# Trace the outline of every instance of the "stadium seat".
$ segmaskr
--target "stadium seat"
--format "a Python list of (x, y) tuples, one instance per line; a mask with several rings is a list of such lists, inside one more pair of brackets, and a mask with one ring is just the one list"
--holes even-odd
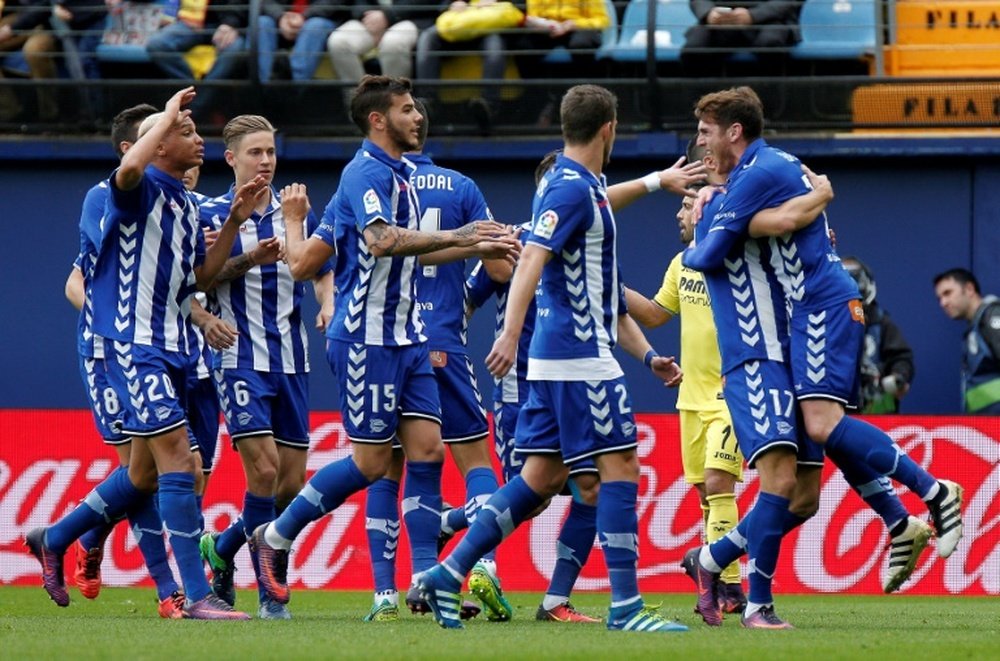
[[(678, 61), (680, 56), (680, 50), (684, 43), (687, 29), (698, 22), (686, 0), (654, 0), (656, 4), (656, 14), (654, 38), (656, 44), (655, 56), (658, 61)], [(616, 44), (606, 51), (608, 57), (619, 62), (630, 62), (641, 61), (646, 58), (647, 33), (647, 0), (631, 0), (626, 8), (622, 22), (621, 34)]]
[(858, 59), (874, 53), (876, 42), (876, 6), (874, 0), (805, 0), (800, 16), (801, 42), (792, 49), (792, 57), (805, 60), (819, 60)]

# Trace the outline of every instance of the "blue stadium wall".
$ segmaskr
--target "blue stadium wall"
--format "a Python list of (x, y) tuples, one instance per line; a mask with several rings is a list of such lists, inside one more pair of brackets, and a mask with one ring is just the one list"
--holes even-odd
[[(829, 210), (841, 255), (857, 255), (871, 266), (877, 278), (879, 299), (900, 325), (916, 354), (917, 378), (902, 410), (909, 413), (951, 413), (959, 410), (960, 347), (963, 323), (949, 321), (937, 306), (931, 284), (932, 275), (952, 266), (973, 267), (987, 292), (1000, 292), (1000, 151), (977, 140), (947, 141), (941, 150), (933, 140), (896, 150), (893, 142), (865, 141), (834, 145), (818, 141), (774, 140), (802, 156), (817, 170), (830, 175), (837, 195)], [(0, 408), (83, 408), (86, 404), (78, 373), (74, 339), (76, 313), (64, 298), (63, 287), (78, 247), (77, 220), (85, 191), (113, 168), (104, 145), (68, 154), (51, 144), (38, 148), (0, 142), (0, 205), (5, 241), (0, 269), (0, 346), (3, 352)], [(530, 145), (492, 144), (430, 147), (439, 162), (467, 173), (480, 184), (497, 218), (512, 223), (529, 219), (535, 162), (554, 142), (537, 141)], [(626, 281), (632, 287), (652, 297), (672, 256), (680, 249), (675, 214), (679, 199), (666, 193), (648, 197), (619, 213), (619, 252)], [(308, 184), (314, 208), (320, 213), (337, 185), (339, 172), (352, 147), (286, 150), (278, 170), (278, 184), (299, 181)], [(611, 183), (644, 174), (674, 161), (681, 141), (638, 138), (624, 141), (607, 173)], [(672, 411), (676, 395), (658, 384), (635, 360), (623, 355), (636, 411)], [(336, 410), (336, 387), (325, 360), (321, 338), (312, 335), (311, 403), (314, 410)], [(478, 314), (470, 331), (470, 352), (481, 371), (480, 382), (488, 392), (490, 383), (481, 362), (492, 342), (492, 310)], [(207, 194), (220, 194), (232, 179), (215, 145), (198, 189)], [(677, 353), (678, 330), (673, 322), (648, 334), (661, 354)], [(316, 309), (311, 297), (306, 297), (310, 312)]]

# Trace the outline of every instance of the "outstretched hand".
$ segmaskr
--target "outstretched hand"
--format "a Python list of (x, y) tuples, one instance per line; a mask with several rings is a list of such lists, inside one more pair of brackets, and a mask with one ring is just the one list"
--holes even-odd
[(260, 240), (257, 245), (251, 251), (251, 257), (255, 265), (264, 265), (273, 264), (281, 260), (283, 256), (283, 245), (279, 237), (270, 237), (265, 239)]
[(717, 193), (724, 192), (723, 188), (711, 186), (705, 186), (698, 192), (691, 210), (691, 222), (696, 225), (701, 220), (704, 209), (714, 197)]
[(671, 167), (658, 172), (661, 189), (683, 196), (694, 197), (699, 193), (691, 187), (696, 183), (704, 182), (707, 171), (706, 165), (701, 161), (685, 164), (686, 157), (682, 156)]
[(266, 178), (262, 175), (257, 175), (256, 177), (242, 186), (237, 190), (230, 208), (230, 214), (227, 220), (241, 225), (245, 220), (251, 216), (254, 210), (267, 193), (269, 188)]
[(511, 240), (509, 231), (506, 225), (490, 220), (479, 220), (465, 225), (453, 231), (454, 236), (457, 240), (456, 245), (460, 247), (473, 246), (483, 241), (494, 240)]

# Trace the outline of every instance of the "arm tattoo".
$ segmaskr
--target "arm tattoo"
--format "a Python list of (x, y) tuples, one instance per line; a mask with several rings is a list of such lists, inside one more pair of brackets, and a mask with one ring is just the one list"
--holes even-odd
[(408, 256), (422, 254), (449, 247), (449, 243), (440, 232), (429, 232), (411, 231), (381, 223), (375, 223), (364, 229), (371, 241), (372, 246), (380, 246), (385, 256)]
[(216, 284), (229, 281), (244, 275), (255, 265), (252, 261), (249, 253), (244, 253), (238, 256), (228, 259), (214, 280)]

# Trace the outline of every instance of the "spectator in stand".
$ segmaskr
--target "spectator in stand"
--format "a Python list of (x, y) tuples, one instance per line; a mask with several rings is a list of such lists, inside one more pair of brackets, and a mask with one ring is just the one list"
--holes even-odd
[[(365, 73), (364, 62), (366, 54), (377, 49), (377, 57), (383, 76), (410, 78), (412, 74), (412, 52), (416, 44), (420, 31), (431, 25), (438, 12), (425, 0), (350, 0), (352, 18), (332, 32), (327, 42), (327, 47), (337, 78), (346, 83), (357, 83)], [(354, 86), (344, 88), (345, 99), (348, 103)]]
[(935, 292), (942, 310), (952, 319), (963, 319), (969, 322), (963, 345), (962, 386), (964, 412), (985, 415), (1000, 415), (1000, 299), (992, 295), (982, 296), (978, 281), (971, 271), (963, 268), (953, 268), (934, 277)]
[(279, 0), (263, 0), (258, 21), (258, 73), (260, 82), (269, 82), (272, 77), (275, 53), (279, 48), (290, 49), (289, 62), (292, 81), (306, 81), (312, 79), (325, 50), (327, 39), (338, 23), (348, 18), (346, 8), (337, 0), (293, 0), (284, 2)]
[[(611, 23), (604, 0), (527, 0), (525, 8), (526, 17), (523, 28), (507, 40), (509, 51), (522, 51), (515, 56), (522, 78), (574, 78), (585, 79), (593, 77), (596, 49), (600, 47), (602, 40), (602, 32)], [(565, 89), (549, 89), (549, 98), (538, 119), (538, 128), (545, 128), (558, 121), (558, 100)], [(561, 46), (566, 48), (571, 58), (570, 64), (546, 62), (546, 57), (551, 50)]]
[(690, 0), (690, 7), (699, 22), (687, 30), (681, 54), (682, 68), (687, 76), (720, 76), (725, 60), (735, 51), (750, 51), (756, 55), (755, 75), (780, 75), (783, 71), (788, 50), (800, 40), (799, 19), (803, 0)]
[[(448, 42), (441, 37), (436, 26), (432, 25), (421, 32), (416, 45), (415, 65), (417, 79), (423, 81), (430, 80), (435, 81), (441, 78), (441, 57), (453, 51), (480, 51), (482, 63), (481, 81), (500, 82), (504, 77), (506, 65), (506, 44), (502, 32), (496, 32), (477, 39)], [(489, 84), (482, 87), (480, 96), (469, 99), (468, 110), (484, 135), (489, 134), (492, 129), (492, 118), (499, 100), (500, 90), (499, 85)], [(445, 5), (441, 10), (462, 11), (473, 5), (480, 6), (491, 4), (497, 0), (474, 0), (470, 3), (465, 0), (453, 0)], [(431, 95), (425, 91), (426, 97)]]
[(842, 261), (845, 268), (858, 284), (862, 302), (865, 321), (865, 342), (860, 364), (861, 412), (870, 414), (898, 413), (900, 401), (908, 391), (915, 372), (912, 350), (898, 327), (876, 299), (877, 291), (875, 279), (871, 271), (865, 264), (855, 257), (845, 257)]
[[(21, 50), (27, 64), (30, 78), (40, 80), (57, 78), (59, 74), (58, 64), (62, 58), (62, 38), (71, 39), (80, 55), (86, 77), (99, 78), (99, 69), (93, 54), (100, 39), (99, 31), (107, 14), (106, 6), (93, 0), (60, 0), (57, 4), (41, 0), (23, 0), (10, 16), (4, 16), (0, 23), (0, 52)], [(59, 113), (57, 90), (40, 83), (36, 88), (38, 118), (45, 122), (56, 119)], [(20, 103), (12, 95), (0, 96), (0, 115), (9, 119), (21, 112)]]
[[(169, 78), (190, 80), (195, 77), (183, 54), (196, 46), (208, 44), (216, 48), (216, 60), (204, 78), (205, 81), (235, 79), (240, 68), (245, 65), (246, 47), (245, 33), (248, 23), (248, 3), (231, 0), (180, 0), (175, 21), (166, 25), (150, 37), (146, 44), (146, 49), (153, 63)], [(212, 108), (214, 95), (210, 90), (201, 91), (191, 106), (192, 113), (197, 117), (201, 116), (207, 108)]]

